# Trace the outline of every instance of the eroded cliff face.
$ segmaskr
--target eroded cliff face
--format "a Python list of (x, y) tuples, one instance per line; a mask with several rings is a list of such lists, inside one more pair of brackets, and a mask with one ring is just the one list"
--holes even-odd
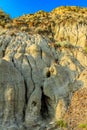
[[(51, 129), (56, 130), (61, 129), (54, 123), (57, 121), (64, 120), (68, 126), (64, 129), (70, 130), (74, 129), (75, 130), (79, 130), (78, 125), (87, 121), (87, 64), (86, 37), (86, 33), (87, 29), (86, 24), (79, 25), (78, 20), (77, 22), (78, 24), (71, 24), (67, 25), (66, 21), (64, 25), (56, 23), (55, 29), (55, 35), (49, 39), (49, 35), (47, 36), (40, 34), (35, 33), (29, 34), (29, 31), (21, 31), (13, 28), (13, 29), (0, 28), (0, 96), (0, 130), (49, 130)], [(53, 15), (55, 10), (50, 14), (54, 16), (58, 14)]]

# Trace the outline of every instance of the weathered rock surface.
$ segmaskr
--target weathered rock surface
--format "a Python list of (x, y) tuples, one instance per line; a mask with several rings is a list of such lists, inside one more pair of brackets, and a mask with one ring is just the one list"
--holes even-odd
[[(40, 12), (34, 15), (28, 16), (19, 17), (18, 21), (14, 19), (13, 21), (14, 27), (8, 29), (0, 27), (0, 130), (61, 130), (70, 130), (74, 129), (75, 130), (79, 130), (78, 125), (87, 121), (87, 49), (87, 44), (86, 46), (87, 39), (86, 35), (87, 31), (86, 22), (86, 13), (82, 14), (81, 8), (79, 11), (82, 19), (83, 17), (82, 23), (77, 19), (78, 11), (71, 15), (74, 8), (73, 6), (72, 11), (68, 10), (66, 14), (56, 9), (50, 13)], [(38, 27), (42, 29), (41, 22), (39, 26), (37, 18), (44, 24), (46, 24), (46, 26), (43, 25), (45, 29), (45, 34), (41, 35), (37, 34)], [(67, 122), (67, 128), (60, 128), (56, 122), (61, 121), (59, 120), (63, 120)], [(28, 30), (28, 23), (30, 31), (23, 28), (21, 28), (25, 30), (20, 31), (20, 27), (27, 27)], [(49, 23), (43, 23), (44, 19), (42, 18), (48, 18)], [(71, 21), (75, 18), (75, 20), (72, 24)], [(20, 20), (24, 19), (25, 23)], [(56, 18), (55, 27), (54, 22)], [(33, 21), (33, 26), (31, 25)]]
[[(41, 35), (36, 34), (32, 36), (27, 33), (19, 32), (20, 33), (15, 33), (15, 35), (11, 35), (10, 31), (6, 30), (0, 37), (0, 96), (1, 94), (0, 101), (0, 121), (3, 128), (6, 126), (9, 130), (12, 129), (16, 129), (20, 130), (25, 127), (34, 129), (35, 128), (39, 129), (42, 122), (54, 120), (59, 120), (64, 118), (66, 112), (67, 112), (70, 103), (70, 101), (72, 105), (71, 98), (74, 102), (73, 95), (73, 94), (76, 90), (79, 94), (80, 89), (84, 89), (86, 94), (87, 84), (87, 71), (85, 71), (87, 63), (87, 58), (85, 53), (83, 53), (82, 48), (78, 48), (74, 46), (73, 45), (72, 51), (68, 48), (61, 47), (57, 48), (51, 46), (51, 43), (47, 40), (40, 36)], [(85, 104), (85, 109), (83, 109), (82, 113), (84, 113), (84, 111), (86, 116), (87, 116), (87, 110), (86, 112), (87, 104)], [(84, 102), (86, 102), (86, 98), (84, 98)], [(46, 128), (44, 127), (44, 129), (48, 129)], [(78, 56), (81, 55), (80, 57)], [(84, 59), (82, 58), (85, 57)], [(78, 105), (77, 108), (78, 110)]]
[(18, 18), (16, 18), (11, 21), (5, 25), (5, 28), (13, 29), (12, 30), (16, 28), (17, 30), (26, 31), (30, 34), (36, 33), (36, 34), (38, 33), (45, 36), (45, 37), (49, 37), (52, 41), (56, 41), (58, 43), (63, 42), (65, 41), (69, 43), (73, 43), (73, 45), (79, 45), (83, 47), (87, 46), (87, 12), (87, 8), (83, 8), (72, 6), (71, 7), (67, 6), (65, 7), (60, 7), (55, 9), (49, 13), (42, 11), (40, 11), (34, 14), (24, 15)]
[(23, 120), (23, 116), (24, 116), (23, 114), (25, 102), (25, 91), (24, 80), (22, 76), (18, 70), (16, 69), (12, 63), (7, 61), (3, 59), (0, 59), (0, 124), (8, 126), (8, 124), (11, 125), (17, 122), (22, 122)]

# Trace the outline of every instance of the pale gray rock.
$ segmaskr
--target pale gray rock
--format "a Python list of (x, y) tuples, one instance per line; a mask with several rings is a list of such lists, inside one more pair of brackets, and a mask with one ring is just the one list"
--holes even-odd
[(0, 121), (3, 125), (8, 124), (16, 123), (16, 121), (18, 122), (22, 122), (23, 120), (23, 114), (25, 102), (25, 90), (24, 81), (22, 75), (20, 73), (14, 66), (11, 62), (7, 62), (6, 60), (0, 59), (0, 96), (1, 94), (0, 99)]
[[(68, 48), (64, 47), (64, 46), (60, 48), (51, 47), (51, 45), (49, 45), (49, 41), (41, 37), (40, 35), (36, 34), (32, 36), (27, 33), (23, 32), (16, 33), (12, 36), (10, 35), (10, 31), (7, 31), (3, 33), (5, 34), (0, 35), (0, 96), (1, 94), (0, 101), (0, 122), (2, 125), (8, 126), (9, 130), (17, 130), (15, 129), (21, 130), (22, 128), (21, 123), (24, 123), (24, 127), (27, 129), (35, 129), (35, 128), (39, 129), (44, 121), (49, 121), (45, 123), (47, 123), (51, 120), (55, 120), (54, 121), (58, 120), (63, 119), (64, 115), (67, 110), (73, 95), (73, 93), (83, 87), (87, 87), (87, 80), (86, 76), (84, 76), (86, 72), (85, 70), (87, 66), (87, 59), (86, 55), (83, 50), (83, 48), (79, 46), (79, 50), (73, 43), (72, 51)], [(13, 127), (13, 123), (14, 125), (16, 124), (18, 128)], [(40, 120), (41, 124), (37, 125)], [(3, 126), (3, 130), (4, 130), (4, 126)]]

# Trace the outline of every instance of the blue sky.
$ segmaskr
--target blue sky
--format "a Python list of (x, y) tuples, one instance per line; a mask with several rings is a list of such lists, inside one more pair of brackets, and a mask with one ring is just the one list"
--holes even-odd
[(4, 10), (6, 13), (10, 14), (11, 17), (17, 17), (24, 14), (33, 13), (38, 11), (39, 10), (44, 10), (49, 12), (50, 11), (55, 8), (59, 6), (66, 5), (74, 5), (78, 6), (87, 7), (87, 0), (0, 0), (0, 8)]

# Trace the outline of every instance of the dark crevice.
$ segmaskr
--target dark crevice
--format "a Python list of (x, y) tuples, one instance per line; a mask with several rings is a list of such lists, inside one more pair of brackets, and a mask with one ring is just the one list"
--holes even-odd
[(48, 105), (48, 101), (49, 97), (46, 96), (43, 91), (43, 87), (41, 87), (42, 94), (41, 101), (41, 108), (40, 112), (43, 119), (45, 119), (49, 118), (49, 114)]
[(47, 71), (46, 76), (48, 79), (51, 75), (50, 71)]
[(6, 56), (5, 55), (5, 50), (3, 50), (3, 56), (2, 57)]
[(37, 104), (34, 100), (32, 103), (33, 106), (36, 106)]
[(26, 56), (28, 63), (31, 69), (31, 78), (33, 85), (34, 86), (33, 91), (35, 90), (35, 83), (34, 82), (32, 72), (33, 74), (33, 69), (29, 60), (27, 56)]
[(42, 49), (40, 49), (41, 55), (41, 60), (42, 58)]
[(24, 79), (25, 91), (25, 103), (23, 111), (23, 121), (25, 120), (25, 116), (26, 112), (25, 114), (26, 111), (26, 107), (28, 103), (27, 92), (27, 84), (25, 79)]
[(77, 30), (77, 34), (76, 45), (78, 44), (78, 39), (79, 41), (78, 37), (79, 33), (78, 29), (78, 25), (76, 26)]
[(25, 79), (24, 78), (25, 90), (25, 103), (27, 106), (28, 101), (27, 94), (28, 89), (27, 91), (27, 84)]

